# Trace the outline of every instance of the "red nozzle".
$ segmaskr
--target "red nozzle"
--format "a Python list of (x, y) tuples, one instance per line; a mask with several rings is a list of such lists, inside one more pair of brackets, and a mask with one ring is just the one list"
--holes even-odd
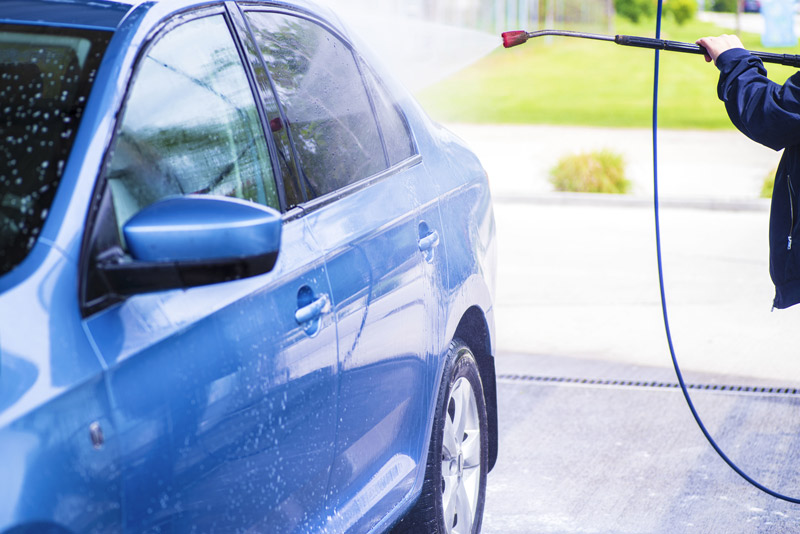
[(508, 48), (515, 46), (525, 43), (528, 39), (528, 35), (526, 31), (519, 30), (517, 31), (513, 31), (503, 32), (501, 35), (503, 39), (503, 47)]

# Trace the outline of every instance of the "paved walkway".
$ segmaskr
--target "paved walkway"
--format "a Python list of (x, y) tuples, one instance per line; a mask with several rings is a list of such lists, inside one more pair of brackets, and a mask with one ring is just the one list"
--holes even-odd
[[(449, 128), (464, 139), (479, 156), (489, 175), (495, 197), (525, 197), (554, 191), (548, 181), (549, 171), (561, 157), (571, 154), (607, 149), (622, 154), (625, 159), (627, 175), (633, 182), (633, 196), (652, 197), (652, 135), (650, 129), (626, 129), (571, 127), (538, 125), (490, 125), (448, 124)], [(732, 200), (750, 200), (758, 198), (764, 178), (777, 166), (780, 154), (751, 141), (737, 131), (661, 130), (659, 134), (659, 186), (661, 196), (665, 198)]]
[[(719, 13), (708, 11), (698, 13), (698, 18), (702, 21), (707, 22), (711, 22), (721, 27), (736, 31), (737, 25), (735, 13)], [(765, 30), (764, 17), (759, 13), (743, 13), (740, 15), (739, 26), (742, 31), (760, 34)], [(800, 17), (796, 15), (794, 26), (796, 35), (800, 35)]]
[[(562, 356), (665, 368), (670, 364), (660, 307), (648, 161), (651, 155), (648, 131), (529, 126), (492, 126), (452, 125), (452, 129), (468, 141), (481, 158), (489, 174), (495, 202), (499, 256), (496, 313), (499, 352)], [(757, 197), (763, 178), (777, 162), (779, 154), (754, 144), (735, 132), (669, 132), (661, 134), (661, 198), (673, 200), (662, 212), (662, 241), (670, 320), (679, 360), (686, 371), (713, 373), (743, 382), (765, 380), (787, 385), (800, 384), (800, 328), (800, 307), (770, 313), (774, 289), (769, 278), (767, 236), (768, 201)], [(606, 146), (625, 153), (641, 202), (622, 203), (609, 195), (590, 195), (590, 199), (551, 192), (546, 171), (561, 154)]]

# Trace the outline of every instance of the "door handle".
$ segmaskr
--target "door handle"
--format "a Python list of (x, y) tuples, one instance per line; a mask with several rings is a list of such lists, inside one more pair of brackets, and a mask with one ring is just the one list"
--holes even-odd
[(437, 231), (433, 230), (433, 231), (424, 237), (420, 238), (418, 245), (420, 251), (425, 252), (430, 251), (434, 247), (438, 245), (439, 241), (439, 235)]
[(295, 318), (298, 324), (301, 324), (309, 322), (319, 318), (323, 314), (327, 312), (329, 308), (329, 298), (326, 294), (322, 294), (309, 304), (297, 309), (295, 314)]

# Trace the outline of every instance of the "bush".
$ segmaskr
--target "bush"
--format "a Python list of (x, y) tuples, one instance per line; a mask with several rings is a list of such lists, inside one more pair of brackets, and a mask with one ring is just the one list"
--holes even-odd
[(640, 18), (650, 18), (655, 16), (657, 9), (657, 0), (614, 0), (614, 6), (617, 14), (630, 20), (635, 23), (639, 22)]
[(698, 9), (697, 0), (666, 0), (663, 7), (665, 14), (670, 14), (678, 25), (683, 25), (687, 22), (695, 18)]
[(771, 198), (774, 186), (775, 176), (777, 169), (773, 169), (764, 179), (760, 196), (762, 198)]
[[(640, 19), (646, 19), (654, 17), (657, 12), (657, 0), (614, 0), (616, 12), (621, 16), (626, 18), (637, 24)], [(663, 9), (665, 15), (671, 15), (675, 20), (678, 25), (682, 25), (691, 20), (695, 17), (698, 9), (697, 0), (665, 0)], [(732, 2), (734, 12), (736, 8), (736, 0), (712, 0), (715, 6), (721, 2)], [(727, 8), (729, 6), (726, 5), (721, 7)]]
[(624, 161), (623, 156), (607, 150), (562, 157), (557, 164), (550, 172), (550, 181), (557, 191), (622, 194), (627, 193), (630, 187), (630, 181), (625, 178)]
[(717, 12), (737, 12), (737, 4), (738, 0), (712, 0), (711, 6), (711, 10)]

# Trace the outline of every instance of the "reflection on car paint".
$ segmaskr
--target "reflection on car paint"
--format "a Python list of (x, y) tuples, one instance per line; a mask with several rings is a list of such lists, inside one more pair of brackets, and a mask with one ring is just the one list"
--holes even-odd
[[(76, 145), (43, 168), (60, 171), (58, 186), (39, 192), (36, 226), (0, 279), (0, 459), (0, 530), (49, 528), (77, 532), (388, 532), (420, 495), (449, 345), (457, 332), (473, 337), (479, 360), (493, 378), (491, 305), (495, 248), (490, 196), (484, 171), (462, 143), (431, 124), (404, 90), (369, 66), (338, 22), (321, 19), (312, 4), (301, 0), (291, 12), (257, 4), (152, 2), (130, 6), (102, 0), (74, 0), (56, 5), (44, 0), (0, 0), (3, 20), (0, 31), (45, 35), (77, 47), (83, 86), (71, 97), (83, 110), (66, 123)], [(159, 289), (125, 291), (126, 277), (109, 280), (112, 266), (132, 277), (148, 272), (155, 280), (171, 266), (178, 251), (138, 252), (127, 246), (124, 232), (144, 223), (132, 218), (148, 205), (191, 194), (208, 195), (209, 211), (233, 201), (281, 210), (280, 250), (269, 272), (223, 269), (232, 246), (181, 246), (179, 259), (200, 268), (204, 283), (187, 279)], [(170, 228), (165, 214), (147, 216), (148, 233)], [(7, 159), (4, 172), (20, 171), (16, 160)], [(0, 65), (11, 62), (0, 43)], [(39, 184), (35, 171), (21, 185)], [(0, 76), (0, 91), (8, 90), (8, 78)], [(23, 84), (23, 94), (39, 88)]]

